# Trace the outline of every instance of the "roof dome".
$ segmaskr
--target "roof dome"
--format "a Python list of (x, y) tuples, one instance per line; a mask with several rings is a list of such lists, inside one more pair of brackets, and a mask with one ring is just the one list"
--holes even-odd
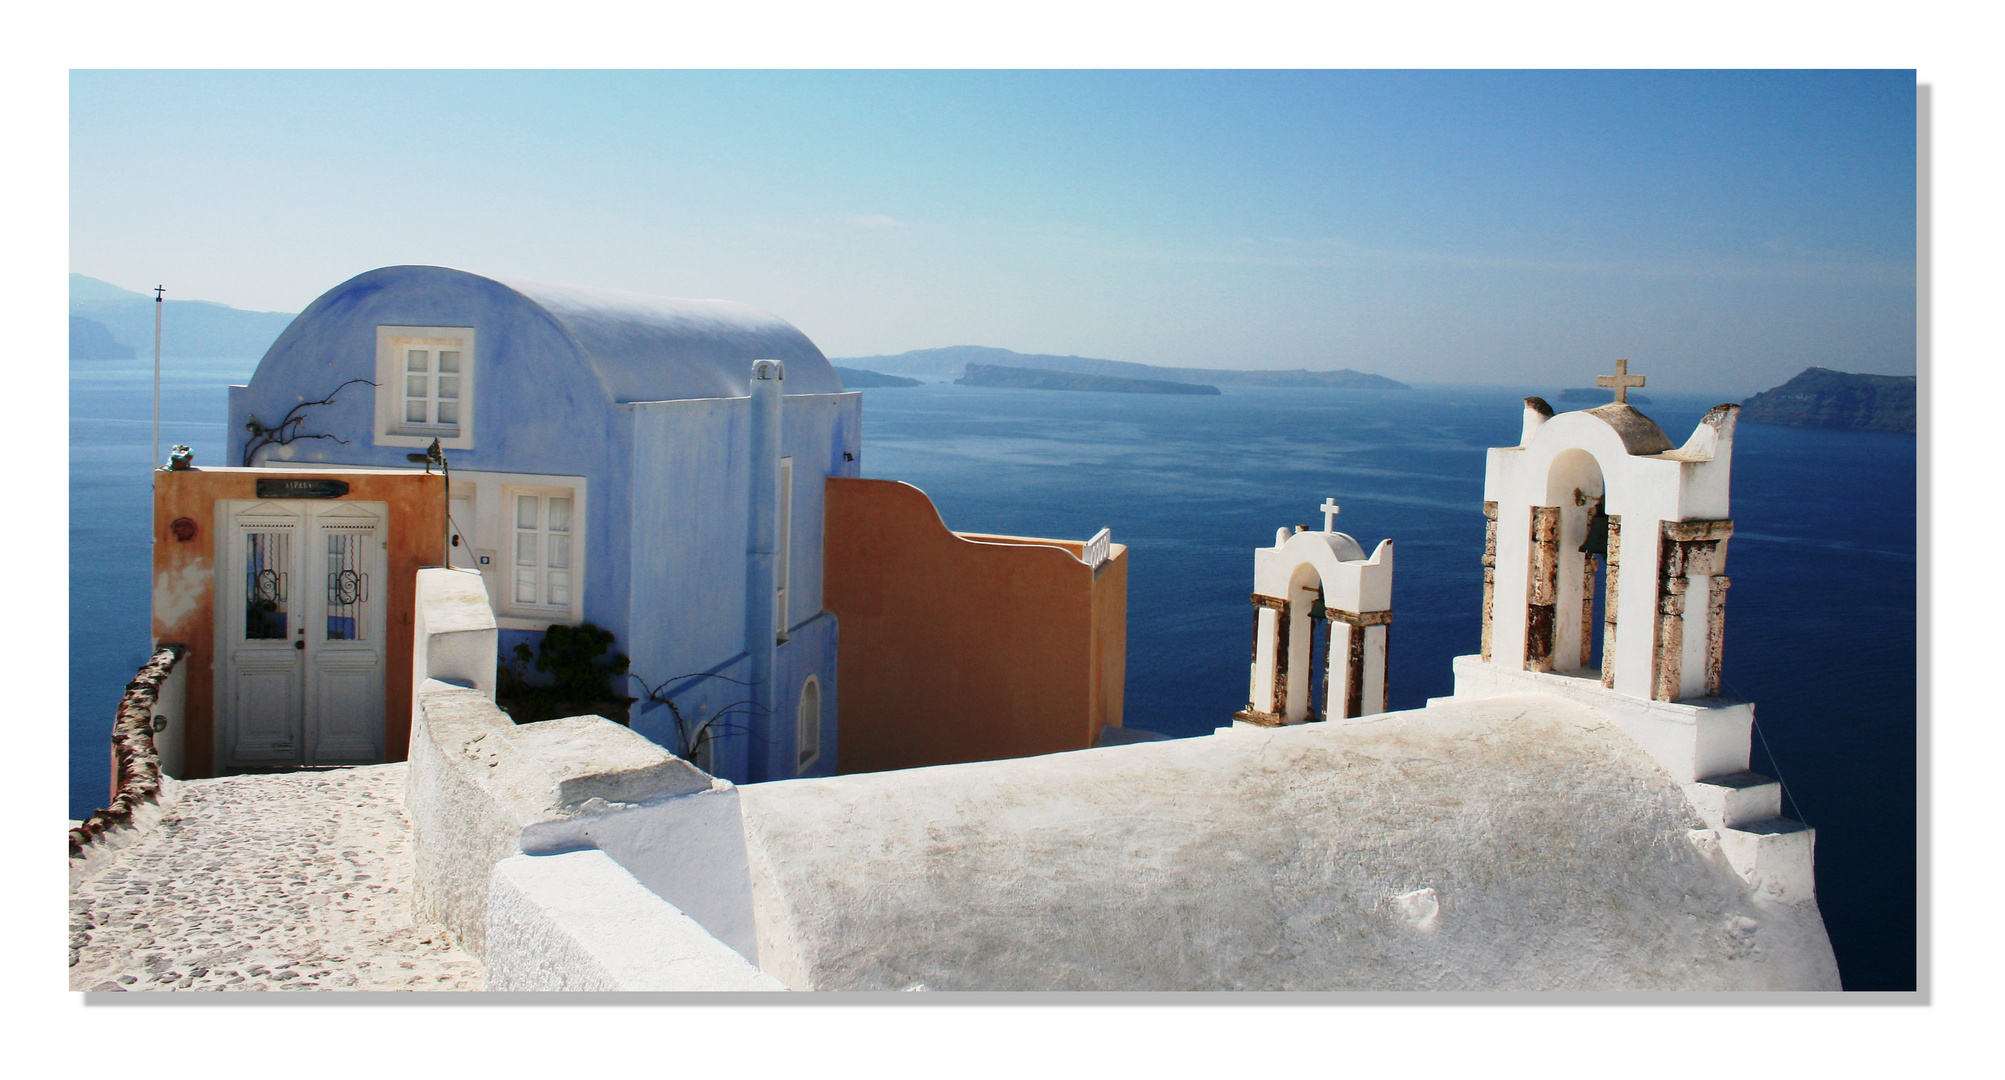
[(1612, 403), (1585, 412), (1598, 418), (1614, 429), (1622, 441), (1626, 452), (1633, 456), (1655, 455), (1673, 450), (1674, 445), (1655, 422), (1627, 403)]

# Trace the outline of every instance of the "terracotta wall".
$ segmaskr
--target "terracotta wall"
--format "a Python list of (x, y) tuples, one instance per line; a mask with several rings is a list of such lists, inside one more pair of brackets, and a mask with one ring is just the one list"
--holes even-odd
[[(256, 499), (255, 481), (261, 478), (339, 479), (350, 485), (345, 501), (386, 502), (389, 514), (388, 569), (391, 581), (388, 597), (385, 684), (385, 760), (403, 761), (408, 752), (416, 572), (420, 567), (445, 565), (445, 498), (443, 477), (418, 472), (327, 469), (207, 468), (155, 472), (153, 608), (153, 643), (180, 643), (188, 650), (177, 669), (186, 679), (185, 779), (212, 775), (214, 755), (214, 600), (217, 552), (214, 507), (219, 500)], [(195, 524), (195, 532), (183, 541), (174, 534), (173, 522), (184, 517)]]
[(839, 618), (838, 767), (848, 773), (1016, 757), (1091, 747), (1102, 725), (1121, 725), (1125, 676), (1126, 549), (1117, 543), (1097, 572), (1079, 560), (1082, 542), (952, 533), (923, 491), (894, 481), (828, 478), (824, 559), (824, 606)]

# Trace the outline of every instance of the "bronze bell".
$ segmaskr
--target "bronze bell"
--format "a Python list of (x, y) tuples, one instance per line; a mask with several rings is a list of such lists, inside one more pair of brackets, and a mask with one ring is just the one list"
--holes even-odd
[(1608, 541), (1610, 520), (1605, 511), (1605, 498), (1597, 501), (1588, 523), (1584, 541), (1578, 550), (1583, 553), (1598, 556), (1606, 560), (1608, 553)]

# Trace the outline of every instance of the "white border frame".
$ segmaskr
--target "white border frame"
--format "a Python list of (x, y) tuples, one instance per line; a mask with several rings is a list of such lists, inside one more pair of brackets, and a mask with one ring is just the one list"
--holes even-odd
[[(373, 432), (375, 445), (427, 448), (435, 437), (443, 449), (473, 449), (479, 359), (473, 327), (378, 325), (376, 329), (376, 400)], [(457, 426), (458, 435), (446, 436), (443, 428), (430, 429), (401, 422), (403, 367), (397, 362), (398, 345), (421, 342), (432, 345), (457, 344), (464, 357), (460, 374), (461, 421)]]
[[(553, 624), (577, 625), (584, 621), (583, 611), (591, 529), (587, 479), (582, 476), (508, 473), (454, 470), (451, 480), (454, 495), (464, 490), (473, 505), (471, 520), (457, 521), (486, 587), (490, 605), (500, 629), (543, 631)], [(512, 579), (503, 558), (506, 540), (512, 539), (512, 494), (517, 490), (547, 494), (568, 489), (573, 500), (573, 588), (569, 618), (559, 618), (548, 612), (522, 615), (510, 600)], [(483, 551), (491, 556), (492, 561), (484, 567), (477, 562)]]

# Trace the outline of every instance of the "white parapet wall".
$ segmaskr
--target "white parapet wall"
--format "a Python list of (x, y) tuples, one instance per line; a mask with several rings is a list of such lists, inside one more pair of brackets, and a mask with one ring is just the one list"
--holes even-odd
[(604, 852), (590, 849), (552, 855), (512, 857), (495, 866), (487, 918), (486, 989), (503, 991), (785, 991), (785, 985), (760, 970), (688, 916), (644, 886)]
[(453, 568), (425, 568), (418, 571), (414, 630), (413, 701), (427, 678), (479, 690), (490, 699), (494, 696), (497, 678), (498, 628), (481, 575), (476, 571)]
[(522, 853), (525, 830), (556, 825), (581, 817), (595, 819), (614, 809), (711, 791), (720, 782), (626, 728), (599, 717), (585, 715), (517, 726), (479, 691), (431, 681), (420, 688), (414, 725), (406, 801), (412, 823), (415, 869), (413, 902), (420, 919), (443, 926), (452, 938), (476, 956), (485, 956), (486, 911), (493, 869), (500, 861)]
[[(517, 725), (491, 701), (496, 657), (495, 621), (478, 576), (460, 570), (420, 570), (407, 807), (411, 818), (415, 867), (412, 902), (418, 919), (441, 929), (475, 956), (487, 957), (489, 909), (496, 865), (525, 852), (525, 832), (541, 837), (527, 846), (534, 853), (603, 846), (634, 866), (643, 881), (722, 930), (730, 945), (750, 955), (750, 917), (743, 871), (720, 887), (708, 878), (665, 872), (661, 851), (677, 850), (684, 833), (697, 834), (703, 848), (738, 846), (737, 865), (744, 863), (733, 789), (625, 727), (592, 715)], [(660, 830), (686, 820), (698, 828)], [(695, 804), (682, 797), (706, 796)]]
[(1523, 693), (1544, 693), (1576, 701), (1602, 712), (1647, 750), (1680, 784), (1690, 784), (1712, 777), (1738, 773), (1749, 767), (1754, 709), (1752, 703), (1711, 698), (1672, 702), (1656, 701), (1607, 689), (1596, 679), (1527, 670), (1464, 655), (1452, 661), (1457, 701)]
[(1660, 702), (1605, 689), (1597, 679), (1519, 669), (1471, 655), (1454, 658), (1455, 694), (1450, 702), (1531, 693), (1560, 697), (1593, 707), (1644, 749), (1678, 783), (1710, 831), (1708, 835), (1752, 889), (1769, 902), (1802, 903), (1814, 901), (1814, 829), (1781, 816), (1781, 785), (1749, 770), (1754, 704), (1714, 697)]

